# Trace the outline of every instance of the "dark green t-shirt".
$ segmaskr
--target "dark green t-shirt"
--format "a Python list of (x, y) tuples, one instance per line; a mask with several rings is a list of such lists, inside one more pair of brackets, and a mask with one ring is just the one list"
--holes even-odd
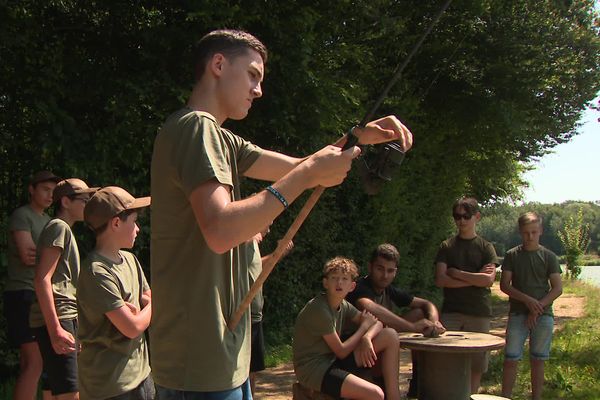
[[(511, 283), (514, 288), (538, 300), (542, 299), (550, 290), (549, 278), (552, 273), (561, 273), (560, 265), (557, 256), (551, 251), (542, 246), (533, 251), (526, 251), (521, 244), (506, 252), (502, 267), (502, 271), (511, 271), (512, 275)], [(515, 299), (510, 298), (510, 313), (528, 314), (529, 310), (525, 304)], [(553, 315), (552, 304), (550, 304), (544, 308), (544, 314), (549, 315)]]
[[(37, 247), (38, 261), (42, 249), (50, 247), (56, 247), (60, 249), (61, 253), (55, 270), (51, 278), (55, 309), (59, 320), (71, 320), (77, 318), (77, 306), (76, 301), (78, 277), (79, 277), (80, 261), (77, 243), (70, 227), (66, 222), (59, 218), (55, 218), (47, 223), (40, 235)], [(36, 327), (45, 326), (45, 321), (38, 302), (37, 301), (31, 305), (30, 316), (30, 327)]]
[(78, 334), (82, 349), (78, 357), (78, 369), (80, 396), (82, 400), (95, 399), (105, 399), (125, 393), (137, 387), (150, 374), (149, 357), (144, 333), (131, 340), (121, 333), (107, 317), (106, 313), (121, 308), (128, 302), (141, 309), (140, 299), (142, 294), (150, 289), (138, 260), (132, 253), (120, 250), (121, 262), (116, 263), (92, 250), (82, 264), (78, 288), (79, 329)]
[[(472, 239), (463, 239), (458, 236), (455, 236), (442, 242), (434, 263), (443, 262), (450, 268), (456, 268), (468, 272), (475, 273), (479, 272), (484, 265), (491, 263), (497, 264), (497, 256), (494, 247), (484, 239), (478, 236)], [(491, 290), (487, 287), (469, 286), (460, 288), (444, 288), (444, 299), (442, 308), (442, 312), (455, 312), (473, 316), (488, 317), (492, 317), (491, 302), (490, 296)]]
[(345, 325), (351, 324), (352, 319), (361, 312), (344, 299), (338, 310), (332, 310), (328, 303), (326, 294), (322, 293), (308, 302), (298, 315), (296, 320), (293, 341), (293, 360), (295, 373), (299, 382), (314, 390), (320, 390), (322, 381), (326, 371), (337, 358), (322, 336), (335, 332), (340, 335)]
[(41, 231), (50, 219), (46, 213), (38, 214), (32, 209), (30, 205), (26, 205), (16, 209), (11, 215), (9, 219), (8, 256), (8, 278), (6, 282), (5, 291), (29, 290), (34, 291), (33, 281), (34, 275), (34, 265), (24, 265), (21, 261), (12, 233), (16, 231), (23, 231), (30, 232), (33, 242), (37, 245)]
[(151, 169), (151, 267), (153, 302), (153, 316), (150, 331), (151, 361), (155, 383), (168, 388), (192, 391), (224, 391), (240, 386), (248, 378), (250, 354), (250, 313), (246, 313), (234, 331), (229, 330), (227, 322), (240, 305), (249, 289), (249, 280), (246, 245), (240, 245), (222, 254), (214, 253), (207, 244), (198, 224), (189, 201), (190, 194), (203, 183), (213, 179), (231, 188), (231, 201), (241, 200), (240, 181), (242, 174), (260, 157), (261, 149), (229, 131), (220, 127), (212, 115), (184, 108), (169, 117), (155, 139)]

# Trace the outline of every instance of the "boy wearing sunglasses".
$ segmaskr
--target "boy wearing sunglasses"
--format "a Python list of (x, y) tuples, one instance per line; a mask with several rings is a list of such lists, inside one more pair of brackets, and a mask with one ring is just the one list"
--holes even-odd
[[(455, 202), (452, 210), (455, 223), (458, 231), (456, 235), (442, 242), (435, 260), (436, 269), (435, 274), (436, 285), (443, 288), (444, 294), (441, 321), (447, 330), (489, 333), (491, 317), (491, 292), (489, 288), (495, 280), (497, 257), (494, 247), (489, 242), (477, 235), (475, 226), (481, 217), (476, 199), (468, 197), (464, 197)], [(476, 353), (472, 356), (471, 379), (471, 393), (477, 393), (482, 375), (487, 369), (488, 359), (488, 352)]]

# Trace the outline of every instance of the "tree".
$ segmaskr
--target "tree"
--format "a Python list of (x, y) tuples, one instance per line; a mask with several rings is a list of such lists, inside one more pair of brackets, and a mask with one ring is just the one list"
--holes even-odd
[(589, 244), (590, 238), (590, 229), (589, 225), (583, 222), (583, 210), (580, 208), (577, 213), (576, 217), (570, 216), (567, 221), (562, 230), (558, 232), (559, 237), (564, 247), (568, 274), (569, 278), (576, 279), (581, 272), (580, 262), (580, 258), (585, 252)]

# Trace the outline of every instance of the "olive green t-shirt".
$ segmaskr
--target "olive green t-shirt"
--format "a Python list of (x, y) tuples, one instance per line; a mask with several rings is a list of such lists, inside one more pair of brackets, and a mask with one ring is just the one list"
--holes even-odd
[[(77, 288), (77, 284), (80, 266), (80, 261), (77, 243), (70, 227), (66, 222), (59, 218), (54, 218), (47, 223), (40, 235), (37, 247), (38, 262), (42, 248), (55, 247), (60, 249), (61, 253), (55, 270), (51, 278), (55, 309), (59, 320), (69, 320), (77, 318), (77, 306), (76, 302)], [(31, 305), (30, 316), (30, 327), (36, 327), (45, 326), (45, 321), (38, 302), (37, 301)]]
[(340, 335), (345, 325), (352, 324), (351, 320), (360, 313), (355, 307), (345, 300), (341, 304), (337, 311), (332, 310), (328, 303), (326, 294), (322, 293), (308, 302), (300, 312), (297, 317), (294, 330), (293, 345), (293, 360), (296, 377), (300, 383), (314, 390), (320, 391), (323, 378), (327, 370), (337, 358), (322, 336), (335, 332)]
[[(249, 276), (250, 280), (248, 284), (252, 285), (256, 280), (262, 271), (262, 262), (260, 250), (257, 242), (253, 240), (252, 244), (248, 244)], [(264, 300), (262, 288), (261, 288), (253, 299), (251, 305), (251, 322), (253, 323), (262, 321), (263, 313)]]
[(18, 250), (15, 242), (12, 233), (16, 231), (25, 231), (30, 232), (33, 242), (37, 245), (40, 233), (50, 218), (46, 213), (38, 214), (32, 209), (30, 205), (26, 205), (16, 209), (11, 215), (9, 219), (8, 256), (8, 277), (6, 282), (5, 291), (29, 290), (34, 291), (33, 280), (35, 271), (33, 265), (28, 266), (23, 264), (19, 256)]
[(250, 316), (247, 312), (233, 332), (228, 329), (227, 322), (242, 301), (249, 288), (249, 282), (246, 245), (240, 245), (222, 254), (215, 253), (208, 246), (199, 227), (189, 201), (190, 194), (204, 182), (215, 180), (231, 188), (231, 201), (240, 200), (240, 177), (260, 156), (262, 150), (228, 130), (221, 128), (210, 114), (184, 108), (169, 116), (155, 139), (151, 169), (151, 268), (153, 299), (153, 317), (150, 332), (151, 361), (155, 383), (173, 389), (195, 391), (222, 391), (240, 386), (248, 378), (250, 353)]
[(138, 259), (131, 253), (120, 250), (121, 262), (116, 263), (94, 251), (83, 261), (78, 286), (79, 329), (78, 334), (82, 349), (78, 357), (78, 370), (80, 397), (82, 400), (93, 399), (105, 399), (125, 393), (137, 387), (150, 373), (148, 349), (144, 333), (133, 339), (122, 334), (107, 317), (106, 313), (121, 308), (128, 302), (141, 309), (140, 299), (142, 294), (150, 289)]
[[(511, 283), (514, 288), (538, 300), (542, 299), (550, 290), (549, 278), (552, 273), (561, 273), (560, 265), (557, 257), (553, 252), (542, 246), (533, 251), (528, 251), (524, 249), (522, 244), (509, 250), (505, 255), (502, 267), (502, 271), (512, 271), (512, 276)], [(525, 304), (513, 298), (509, 298), (511, 313), (528, 314), (529, 310)], [(544, 314), (553, 316), (552, 303), (544, 307)]]
[[(497, 256), (494, 248), (491, 243), (478, 236), (472, 239), (463, 239), (458, 236), (455, 236), (441, 243), (434, 263), (443, 262), (450, 268), (456, 268), (468, 272), (475, 273), (479, 272), (484, 265), (491, 263), (498, 264)], [(453, 312), (482, 317), (492, 317), (491, 302), (491, 290), (487, 287), (468, 286), (460, 288), (443, 288), (444, 296), (442, 312)]]

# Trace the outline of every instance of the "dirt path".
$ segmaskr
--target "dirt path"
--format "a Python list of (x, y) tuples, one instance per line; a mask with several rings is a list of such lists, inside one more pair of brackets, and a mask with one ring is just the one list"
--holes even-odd
[[(291, 362), (274, 368), (268, 369), (258, 374), (255, 398), (258, 400), (266, 399), (271, 400), (287, 400), (292, 398), (291, 387), (295, 379), (293, 368)], [(560, 329), (569, 320), (583, 316), (584, 312), (585, 298), (568, 294), (564, 294), (554, 302), (555, 326), (555, 330)], [(491, 333), (503, 337), (505, 334), (504, 330), (507, 323), (508, 303), (506, 302), (499, 305), (495, 305)], [(407, 382), (411, 375), (410, 351), (406, 350), (400, 350), (400, 392), (405, 394), (408, 388)], [(496, 283), (492, 288), (492, 293), (504, 299), (508, 297), (500, 291)]]

